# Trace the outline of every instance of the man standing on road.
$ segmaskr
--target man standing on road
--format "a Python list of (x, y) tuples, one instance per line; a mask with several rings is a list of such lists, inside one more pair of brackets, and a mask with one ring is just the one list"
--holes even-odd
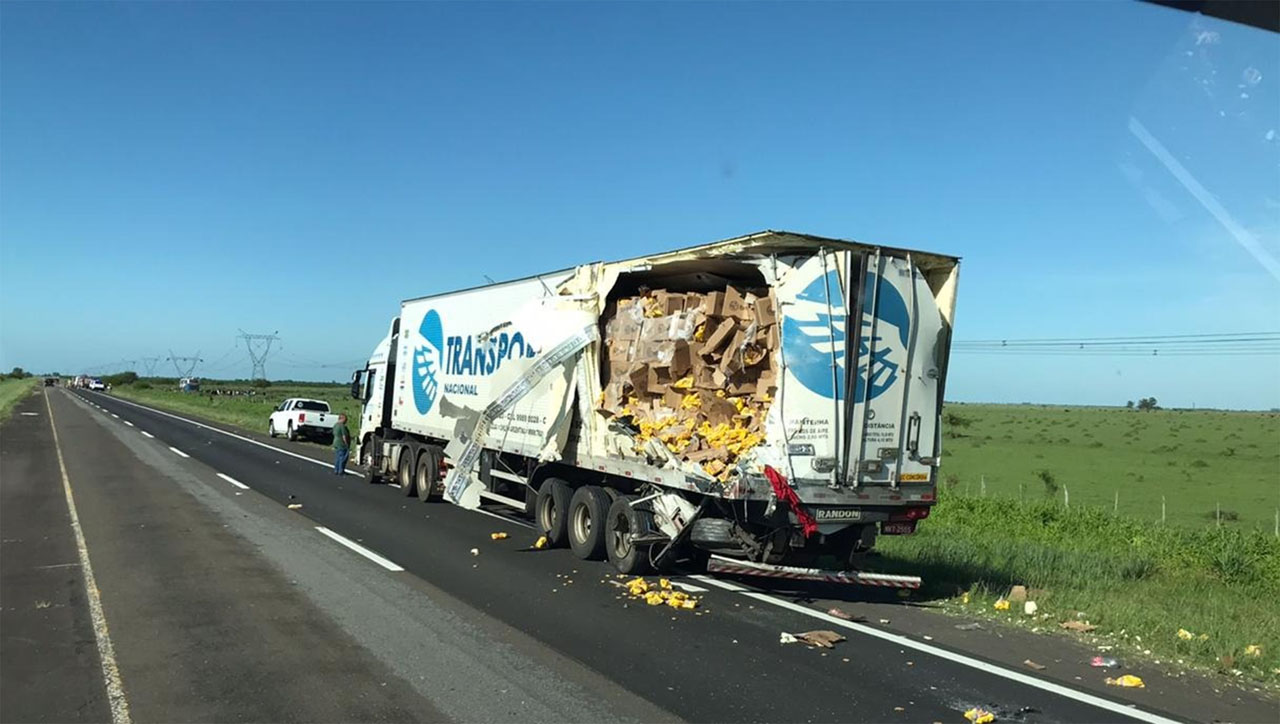
[(343, 475), (349, 454), (350, 442), (350, 432), (346, 423), (348, 417), (344, 414), (339, 414), (338, 422), (333, 429), (333, 445), (335, 453), (334, 475)]

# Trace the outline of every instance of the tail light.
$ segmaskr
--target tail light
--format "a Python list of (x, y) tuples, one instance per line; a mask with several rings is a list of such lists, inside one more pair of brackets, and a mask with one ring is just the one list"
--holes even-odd
[(299, 413), (298, 420), (300, 422), (304, 422), (305, 420), (305, 413)]
[(891, 514), (890, 521), (914, 521), (924, 519), (928, 517), (930, 513), (930, 508), (926, 506), (909, 507), (899, 512)]

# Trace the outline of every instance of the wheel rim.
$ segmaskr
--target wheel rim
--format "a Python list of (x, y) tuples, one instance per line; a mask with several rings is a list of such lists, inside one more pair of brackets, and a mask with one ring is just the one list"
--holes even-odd
[(416, 487), (417, 491), (421, 497), (428, 497), (431, 492), (431, 484), (427, 478), (427, 474), (431, 458), (425, 458), (420, 462), (416, 477)]
[(401, 486), (406, 487), (411, 483), (409, 467), (407, 461), (405, 461), (400, 464), (399, 473), (397, 477)]
[(575, 539), (580, 543), (586, 542), (589, 538), (591, 531), (592, 523), (590, 514), (587, 505), (580, 505), (573, 510), (571, 518), (571, 526)]
[(538, 506), (538, 522), (543, 532), (550, 532), (552, 527), (551, 523), (554, 516), (554, 500), (548, 495), (542, 500)]
[(629, 522), (625, 514), (620, 513), (614, 517), (614, 522), (612, 534), (610, 537), (610, 543), (616, 558), (620, 559), (625, 558), (630, 555), (632, 547), (630, 537)]

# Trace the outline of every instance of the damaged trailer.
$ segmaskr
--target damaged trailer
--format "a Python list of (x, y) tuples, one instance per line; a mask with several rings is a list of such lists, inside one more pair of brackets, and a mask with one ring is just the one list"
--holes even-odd
[(488, 501), (523, 507), (552, 545), (567, 545), (582, 559), (608, 559), (624, 574), (664, 568), (678, 562), (714, 570), (831, 579), (822, 569), (852, 570), (879, 534), (909, 534), (935, 503), (941, 440), (940, 418), (958, 278), (957, 257), (781, 231), (765, 232), (626, 261), (588, 264), (518, 280), (405, 301), (365, 368), (353, 374), (352, 395), (364, 403), (357, 453), (370, 481), (389, 480), (425, 501), (440, 498), (471, 508)]

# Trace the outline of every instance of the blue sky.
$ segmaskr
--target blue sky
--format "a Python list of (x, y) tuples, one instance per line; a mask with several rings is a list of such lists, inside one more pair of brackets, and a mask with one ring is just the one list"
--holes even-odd
[[(4, 3), (0, 11), (0, 367), (73, 372), (123, 359), (201, 352), (208, 376), (248, 376), (248, 357), (234, 349), (236, 331), (280, 332), (282, 347), (267, 365), (270, 377), (344, 379), (383, 334), (401, 299), (600, 259), (619, 258), (777, 227), (964, 256), (956, 338), (969, 339), (1280, 331), (1280, 279), (1268, 269), (1280, 251), (1280, 40), (1262, 31), (1138, 3), (813, 4)], [(1152, 394), (1171, 406), (1280, 407), (1280, 357), (1081, 358), (956, 354), (948, 394), (957, 400), (1109, 404)], [(1134, 118), (1229, 215), (1225, 226), (1132, 130)]]

